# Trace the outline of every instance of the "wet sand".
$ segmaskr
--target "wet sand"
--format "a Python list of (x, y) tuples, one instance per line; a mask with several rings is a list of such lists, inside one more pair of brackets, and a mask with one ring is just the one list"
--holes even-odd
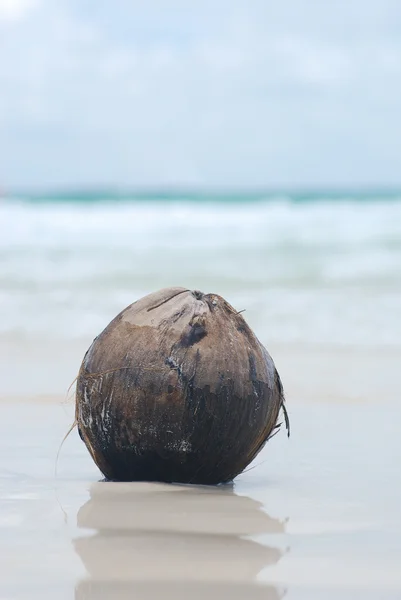
[(71, 434), (60, 455), (57, 478), (53, 475), (58, 446), (73, 417), (73, 409), (47, 397), (45, 402), (30, 399), (1, 402), (0, 443), (0, 599), (40, 599), (115, 600), (169, 598), (291, 599), (399, 599), (401, 595), (401, 487), (400, 479), (401, 445), (399, 440), (400, 404), (384, 399), (379, 402), (291, 402), (292, 438), (288, 441), (283, 433), (272, 439), (250, 469), (230, 485), (213, 488), (142, 483), (124, 484), (100, 482), (100, 475), (75, 431)]

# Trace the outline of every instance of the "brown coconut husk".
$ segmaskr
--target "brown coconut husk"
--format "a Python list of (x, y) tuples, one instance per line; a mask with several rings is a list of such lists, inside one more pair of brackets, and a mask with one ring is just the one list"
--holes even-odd
[(95, 462), (107, 479), (126, 481), (140, 480), (211, 484), (230, 481), (245, 469), (279, 427), (278, 421), (279, 411), (283, 409), (288, 432), (289, 427), (281, 381), (272, 359), (245, 321), (242, 315), (220, 296), (177, 288), (168, 288), (149, 295), (134, 303), (121, 312), (94, 341), (85, 356), (77, 378), (76, 401), (76, 416), (79, 432)]

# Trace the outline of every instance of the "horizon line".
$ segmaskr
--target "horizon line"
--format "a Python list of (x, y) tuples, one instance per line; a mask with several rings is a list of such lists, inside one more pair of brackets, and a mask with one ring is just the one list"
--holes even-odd
[(341, 184), (332, 184), (324, 185), (320, 184), (286, 185), (252, 186), (238, 186), (232, 187), (228, 185), (183, 185), (179, 184), (163, 185), (108, 185), (88, 184), (76, 185), (10, 186), (7, 190), (4, 186), (0, 186), (0, 198), (11, 197), (21, 195), (26, 195), (35, 197), (46, 196), (75, 196), (80, 194), (91, 195), (116, 195), (120, 196), (129, 195), (137, 196), (142, 195), (148, 196), (163, 195), (230, 195), (239, 196), (245, 194), (260, 195), (264, 194), (268, 195), (285, 193), (298, 195), (326, 193), (351, 193), (364, 194), (385, 193), (389, 194), (401, 192), (401, 184)]

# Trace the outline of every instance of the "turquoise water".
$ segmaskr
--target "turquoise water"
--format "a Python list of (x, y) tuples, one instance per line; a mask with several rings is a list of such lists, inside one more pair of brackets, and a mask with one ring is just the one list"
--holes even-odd
[(280, 201), (301, 202), (314, 202), (331, 201), (342, 202), (351, 200), (355, 202), (397, 201), (401, 201), (401, 189), (393, 188), (383, 189), (379, 188), (361, 189), (336, 189), (291, 190), (285, 189), (232, 191), (226, 190), (195, 191), (191, 190), (144, 190), (105, 189), (80, 190), (36, 192), (19, 192), (8, 195), (12, 200), (19, 199), (26, 201), (41, 202), (107, 202), (144, 201), (148, 202), (155, 201), (173, 202), (177, 201), (188, 202), (210, 202), (231, 203)]

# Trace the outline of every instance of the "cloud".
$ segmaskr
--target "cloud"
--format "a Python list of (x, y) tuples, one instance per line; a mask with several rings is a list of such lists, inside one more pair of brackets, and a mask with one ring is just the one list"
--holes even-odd
[(339, 2), (334, 6), (315, 1), (278, 3), (255, 0), (251, 5), (240, 1), (211, 3), (151, 0), (147, 3), (122, 1), (112, 5), (90, 1), (43, 2), (22, 19), (11, 22), (1, 32), (0, 63), (0, 179), (9, 184), (53, 184), (116, 183), (136, 185), (170, 183), (248, 185), (400, 182), (401, 163), (396, 132), (401, 89), (400, 64), (401, 46), (397, 18), (401, 12), (396, 2)]
[(33, 9), (38, 6), (39, 2), (36, 0), (0, 0), (0, 20), (18, 20), (23, 18)]

